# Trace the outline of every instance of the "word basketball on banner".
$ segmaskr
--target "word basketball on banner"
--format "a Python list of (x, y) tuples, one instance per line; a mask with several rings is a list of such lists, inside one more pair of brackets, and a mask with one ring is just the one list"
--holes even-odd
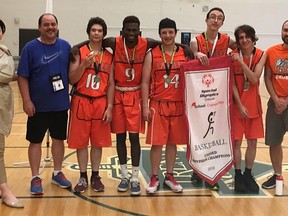
[(187, 149), (187, 159), (190, 165), (196, 173), (208, 183), (213, 185), (230, 169), (233, 164), (233, 145), (231, 117), (232, 107), (232, 77), (230, 70), (231, 56), (223, 56), (209, 59), (210, 66), (202, 66), (199, 60), (193, 60), (186, 63), (181, 66), (181, 70), (184, 74), (185, 84), (185, 96), (186, 110), (189, 127), (189, 143)]

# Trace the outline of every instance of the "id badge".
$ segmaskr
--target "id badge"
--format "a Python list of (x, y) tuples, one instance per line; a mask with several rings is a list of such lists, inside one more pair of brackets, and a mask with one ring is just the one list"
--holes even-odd
[(53, 91), (56, 92), (63, 90), (64, 88), (63, 80), (62, 79), (61, 74), (55, 74), (57, 75), (50, 76), (50, 81), (52, 85)]

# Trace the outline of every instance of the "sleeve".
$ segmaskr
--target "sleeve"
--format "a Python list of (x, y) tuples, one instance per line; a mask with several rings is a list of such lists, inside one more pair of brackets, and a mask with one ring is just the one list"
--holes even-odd
[(23, 49), (21, 54), (18, 68), (17, 73), (20, 77), (21, 76), (28, 78), (29, 77), (29, 73), (30, 69), (29, 66), (29, 48), (26, 44)]
[(13, 78), (15, 71), (15, 66), (14, 61), (12, 56), (7, 54), (11, 52), (5, 52), (3, 49), (3, 53), (0, 57), (0, 82), (5, 83), (9, 83)]

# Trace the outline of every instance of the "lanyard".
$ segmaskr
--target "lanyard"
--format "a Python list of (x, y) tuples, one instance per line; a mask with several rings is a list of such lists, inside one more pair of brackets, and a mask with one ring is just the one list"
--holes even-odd
[(211, 55), (210, 54), (209, 43), (208, 38), (206, 32), (204, 33), (206, 44), (206, 46), (208, 58), (213, 57), (213, 56), (216, 46), (218, 39), (218, 32), (213, 43)]
[[(103, 48), (103, 46), (100, 51), (95, 55), (93, 56), (93, 60), (94, 64), (93, 62), (94, 69), (96, 73), (96, 75), (98, 74), (100, 70), (103, 57), (103, 52), (104, 54)], [(101, 52), (99, 64), (98, 62), (98, 66), (96, 63), (96, 58), (99, 52)], [(89, 50), (92, 51), (93, 51), (92, 46), (91, 48), (90, 44), (88, 44)]]
[(168, 69), (167, 62), (165, 51), (162, 44), (161, 43), (161, 48), (162, 54), (164, 61), (165, 68), (167, 76), (169, 76), (169, 75), (171, 71), (174, 60), (174, 58), (176, 50), (176, 46), (175, 45), (172, 53), (172, 55), (171, 60), (169, 64), (169, 68)]
[(137, 45), (134, 46), (132, 56), (131, 62), (130, 64), (130, 59), (128, 53), (125, 41), (125, 36), (124, 38), (124, 48), (126, 56), (126, 58), (128, 62), (131, 67), (131, 70), (133, 68), (134, 60), (135, 59), (136, 47)]
[[(252, 65), (253, 51), (252, 52), (250, 55), (249, 64), (249, 66), (248, 66), (250, 70), (252, 70), (251, 67)], [(243, 55), (241, 50), (239, 50), (239, 54), (241, 59), (243, 60)], [(248, 79), (245, 73), (243, 71), (245, 81), (248, 81)]]

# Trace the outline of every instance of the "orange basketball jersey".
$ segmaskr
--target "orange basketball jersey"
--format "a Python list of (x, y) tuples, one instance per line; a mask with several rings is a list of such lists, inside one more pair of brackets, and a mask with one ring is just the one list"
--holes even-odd
[[(150, 98), (157, 100), (176, 101), (183, 101), (183, 87), (184, 83), (181, 83), (182, 77), (181, 79), (182, 74), (180, 74), (180, 67), (182, 63), (186, 62), (186, 58), (183, 49), (180, 47), (178, 47), (175, 53), (174, 59), (169, 76), (169, 82), (166, 81), (167, 76), (166, 72), (165, 65), (160, 45), (152, 49), (152, 56), (153, 60), (151, 74), (150, 94)], [(165, 53), (168, 68), (171, 60), (172, 56)]]
[[(116, 47), (114, 56), (115, 82), (115, 86), (126, 87), (132, 87), (136, 86), (141, 85), (142, 73), (142, 67), (146, 52), (148, 47), (148, 43), (146, 39), (142, 37), (138, 36), (138, 42), (135, 48), (130, 49), (127, 46), (125, 51), (124, 40), (122, 36), (116, 37)], [(134, 55), (134, 60), (133, 58)]]
[[(104, 49), (103, 52), (102, 60), (101, 65), (100, 65), (98, 74), (97, 75), (94, 67), (93, 64), (87, 68), (85, 70), (82, 77), (81, 78), (78, 82), (76, 87), (76, 91), (82, 94), (92, 97), (97, 97), (101, 96), (106, 95), (111, 70), (111, 66), (113, 58), (112, 54), (108, 52), (108, 51)], [(80, 64), (85, 59), (87, 55), (89, 55), (91, 51), (89, 49), (87, 45), (85, 45), (80, 48)], [(101, 51), (95, 56), (96, 60), (96, 67), (99, 64), (101, 56)]]
[[(223, 56), (227, 55), (227, 53), (229, 45), (230, 38), (228, 35), (224, 34), (218, 33), (218, 37), (215, 48), (213, 54), (213, 56), (211, 56), (211, 54), (213, 47), (213, 43), (212, 43), (209, 41), (208, 40), (206, 43), (205, 33), (203, 33), (196, 36), (196, 38), (198, 46), (198, 51), (203, 53), (205, 54), (209, 57), (214, 57)], [(209, 52), (209, 56), (208, 53), (207, 46), (207, 42), (208, 42)]]
[[(254, 118), (259, 116), (262, 114), (261, 101), (259, 93), (259, 86), (260, 82), (253, 84), (250, 83), (247, 91), (244, 91), (244, 85), (245, 79), (243, 71), (238, 61), (234, 61), (231, 66), (231, 69), (234, 74), (235, 79), (241, 102), (248, 110), (249, 114), (249, 118)], [(257, 48), (255, 48), (253, 52), (251, 57), (252, 57), (250, 69), (253, 71), (261, 59), (264, 53), (263, 51)], [(237, 117), (241, 117), (241, 115), (237, 106), (234, 106), (234, 113)], [(247, 57), (243, 56), (243, 60), (248, 67), (249, 67), (250, 61), (250, 57)], [(233, 53), (239, 53), (238, 49), (235, 50), (231, 52)]]

